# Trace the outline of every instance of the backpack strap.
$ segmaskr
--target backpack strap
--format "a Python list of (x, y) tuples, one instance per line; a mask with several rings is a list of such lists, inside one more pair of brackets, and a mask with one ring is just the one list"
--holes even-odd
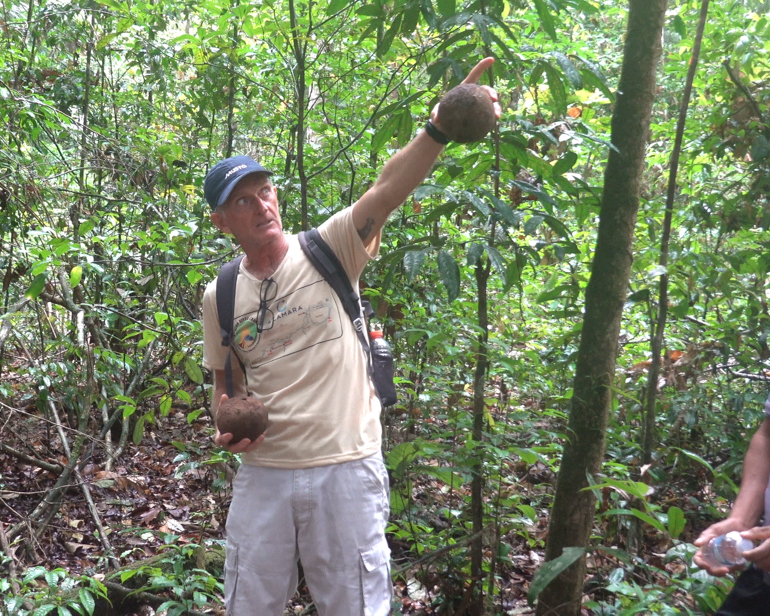
[(300, 232), (298, 237), (300, 245), (304, 253), (336, 293), (342, 302), (345, 311), (351, 319), (366, 357), (367, 369), (371, 378), (372, 374), (371, 355), (368, 338), (367, 319), (374, 314), (369, 302), (360, 300), (339, 260), (331, 248), (322, 238), (318, 230), (314, 228), (307, 231)]
[[(222, 340), (221, 345), (228, 347), (228, 354), (225, 361), (225, 371), (226, 389), (228, 397), (234, 397), (234, 392), (231, 361), (233, 340), (233, 328), (237, 278), (243, 256), (242, 255), (221, 266), (217, 277), (216, 298), (217, 310)], [(246, 372), (239, 356), (235, 354), (242, 369), (245, 378)]]

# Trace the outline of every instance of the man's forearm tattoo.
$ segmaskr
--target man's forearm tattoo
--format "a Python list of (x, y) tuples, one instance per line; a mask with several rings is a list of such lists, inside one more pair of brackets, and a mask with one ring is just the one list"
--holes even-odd
[(373, 218), (369, 217), (363, 227), (357, 229), (358, 234), (361, 239), (364, 240), (368, 237), (371, 232), (373, 226), (375, 222)]

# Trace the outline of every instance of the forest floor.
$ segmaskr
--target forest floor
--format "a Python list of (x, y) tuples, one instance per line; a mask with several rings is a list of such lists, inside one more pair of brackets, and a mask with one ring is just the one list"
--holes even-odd
[[(156, 556), (172, 538), (177, 545), (193, 544), (222, 545), (231, 492), (220, 465), (206, 464), (214, 450), (210, 419), (205, 412), (189, 424), (187, 410), (175, 407), (155, 425), (148, 425), (139, 446), (130, 443), (113, 469), (104, 471), (103, 448), (95, 448), (93, 456), (81, 465), (82, 478), (89, 484), (102, 525), (109, 528), (109, 540), (122, 565)], [(550, 469), (540, 464), (511, 464), (510, 471), (525, 502), (540, 503), (537, 519), (525, 531), (507, 530), (500, 538), (511, 548), (504, 561), (498, 561), (494, 603), (496, 613), (515, 615), (534, 614), (525, 597), (532, 577), (543, 560), (543, 548), (547, 525), (547, 509), (556, 479)], [(102, 576), (106, 565), (105, 553), (81, 490), (73, 485), (57, 513), (34, 542), (28, 539), (38, 528), (26, 529), (23, 540), (7, 549), (12, 555), (18, 571), (38, 564), (50, 569), (59, 567), (73, 575)], [(389, 536), (393, 554), (394, 596), (400, 600), (403, 614), (424, 615), (449, 612), (438, 609), (436, 600), (447, 593), (453, 579), (464, 579), (445, 569), (447, 561), (411, 553), (407, 542)], [(56, 481), (56, 475), (0, 450), (0, 523), (6, 529), (26, 518)], [(58, 435), (31, 401), (13, 408), (6, 406), (0, 426), (0, 441), (34, 457), (51, 463), (66, 464), (66, 460), (58, 451)], [(644, 533), (640, 556), (673, 575), (685, 565), (681, 562), (664, 563), (665, 541), (656, 533)], [(415, 500), (435, 509), (445, 496), (439, 482), (427, 476), (414, 481)], [(302, 583), (286, 614), (314, 614), (306, 587)], [(589, 570), (608, 572), (622, 564), (605, 555), (602, 560), (589, 557)], [(672, 484), (658, 495), (658, 499), (680, 502), (689, 498)], [(148, 606), (135, 605), (114, 614), (146, 616), (156, 613)], [(596, 530), (606, 535), (613, 531), (605, 519), (605, 527)], [(209, 613), (223, 614), (221, 607), (211, 606)], [(434, 517), (435, 524), (446, 528), (447, 522)], [(455, 597), (462, 595), (462, 587), (455, 589)], [(491, 544), (494, 537), (485, 537), (485, 545)], [(685, 595), (676, 600), (691, 604)], [(0, 567), (0, 578), (8, 573)]]

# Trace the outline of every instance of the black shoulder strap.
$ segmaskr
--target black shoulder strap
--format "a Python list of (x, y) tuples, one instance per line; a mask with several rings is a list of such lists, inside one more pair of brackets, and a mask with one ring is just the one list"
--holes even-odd
[(344, 309), (358, 329), (362, 326), (360, 297), (356, 294), (344, 269), (331, 247), (323, 240), (317, 228), (299, 234), (299, 242), (305, 254), (341, 299)]
[(300, 232), (298, 237), (300, 245), (304, 253), (334, 290), (342, 302), (345, 311), (353, 323), (366, 357), (367, 367), (371, 378), (371, 360), (366, 319), (374, 314), (369, 303), (361, 300), (354, 290), (350, 281), (341, 263), (331, 248), (322, 238), (317, 229), (312, 229), (305, 232)]
[[(233, 337), (233, 329), (236, 289), (237, 278), (243, 255), (242, 255), (221, 266), (217, 277), (216, 298), (217, 310), (222, 340), (222, 346), (228, 346), (228, 353), (225, 363), (226, 389), (228, 397), (234, 397), (231, 361)], [(240, 359), (236, 354), (236, 357), (240, 363)], [(245, 369), (243, 372), (245, 377)]]

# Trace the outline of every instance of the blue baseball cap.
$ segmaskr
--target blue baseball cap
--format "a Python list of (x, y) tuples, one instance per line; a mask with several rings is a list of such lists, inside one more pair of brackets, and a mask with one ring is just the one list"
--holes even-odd
[(223, 204), (227, 199), (238, 182), (247, 175), (255, 173), (273, 174), (248, 156), (240, 155), (222, 160), (215, 165), (207, 174), (204, 181), (204, 195), (212, 210)]

